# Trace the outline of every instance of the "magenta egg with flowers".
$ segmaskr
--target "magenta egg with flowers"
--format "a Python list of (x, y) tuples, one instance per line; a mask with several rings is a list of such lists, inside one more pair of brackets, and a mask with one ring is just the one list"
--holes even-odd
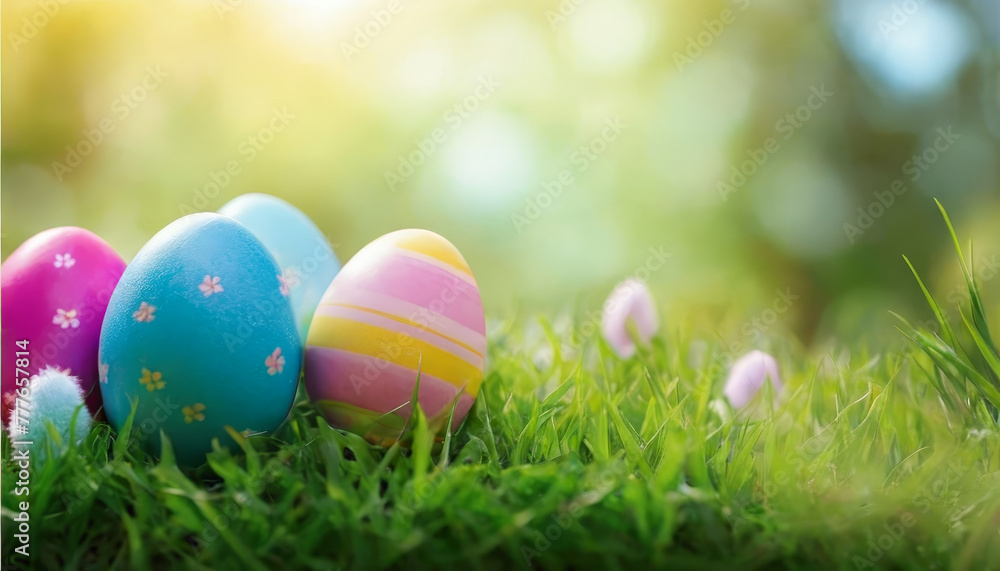
[(17, 388), (23, 385), (22, 379), (36, 374), (47, 366), (58, 367), (77, 378), (91, 414), (101, 407), (101, 393), (96, 388), (101, 376), (97, 355), (101, 325), (109, 300), (126, 266), (125, 261), (101, 238), (86, 229), (75, 227), (60, 227), (44, 231), (27, 240), (5, 260), (0, 271), (0, 294), (2, 298), (3, 371), (2, 375), (3, 419), (7, 422)]

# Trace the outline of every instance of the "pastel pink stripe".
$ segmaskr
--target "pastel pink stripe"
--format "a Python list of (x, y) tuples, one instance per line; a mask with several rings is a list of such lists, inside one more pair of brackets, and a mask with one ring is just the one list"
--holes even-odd
[(417, 327), (400, 322), (387, 317), (358, 309), (334, 305), (318, 306), (316, 313), (324, 316), (349, 319), (407, 335), (417, 340), (424, 341), (450, 353), (481, 370), (485, 364), (482, 357), (428, 329)]
[(451, 273), (469, 284), (473, 287), (478, 287), (473, 276), (464, 272), (441, 260), (418, 251), (397, 247), (396, 251), (403, 255), (419, 260), (423, 261), (431, 265)]
[[(486, 336), (440, 314), (407, 301), (357, 288), (350, 284), (338, 284), (336, 303), (368, 308), (414, 322), (422, 326), (426, 323), (427, 327), (443, 335), (464, 343), (481, 354), (486, 355)], [(321, 302), (318, 307), (326, 307), (334, 304), (329, 302)]]
[[(369, 308), (414, 322), (422, 326), (426, 323), (428, 327), (441, 334), (461, 342), (484, 355), (486, 350), (486, 339), (484, 335), (430, 310), (409, 302), (385, 295), (370, 292), (347, 285), (338, 287), (336, 303)], [(321, 302), (319, 307), (334, 305), (330, 302)]]
[[(418, 374), (413, 370), (368, 356), (332, 348), (310, 346), (306, 348), (305, 363), (306, 387), (311, 400), (328, 400), (342, 402), (379, 413), (391, 412), (407, 419), (411, 412), (410, 402)], [(440, 379), (421, 372), (418, 399), (427, 416), (432, 417), (449, 408), (459, 389)], [(472, 396), (463, 392), (456, 407), (454, 420), (456, 424), (466, 416), (474, 401)]]
[[(410, 256), (399, 253), (393, 253), (380, 260), (379, 268), (375, 271), (363, 265), (353, 266), (350, 262), (343, 268), (324, 296), (324, 300), (344, 301), (355, 289), (400, 299), (439, 314), (485, 336), (485, 324), (480, 296), (478, 288), (458, 278), (455, 274)], [(365, 303), (359, 304), (392, 314), (391, 309)]]

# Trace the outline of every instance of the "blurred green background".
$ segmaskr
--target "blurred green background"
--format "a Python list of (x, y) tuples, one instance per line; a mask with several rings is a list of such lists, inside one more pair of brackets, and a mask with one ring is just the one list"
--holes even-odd
[[(930, 316), (900, 255), (908, 255), (946, 305), (953, 306), (962, 281), (933, 196), (943, 201), (963, 238), (976, 240), (975, 260), (993, 315), (1000, 297), (1000, 125), (1000, 2), (742, 0), (737, 2), (596, 0), (486, 2), (340, 1), (255, 2), (234, 0), (142, 3), (121, 1), (4, 1), (2, 8), (2, 252), (5, 257), (34, 232), (66, 224), (93, 229), (129, 260), (155, 232), (187, 211), (214, 211), (239, 193), (264, 192), (284, 198), (308, 213), (329, 237), (342, 261), (382, 233), (405, 227), (427, 227), (447, 237), (463, 252), (477, 276), (489, 315), (555, 314), (575, 304), (597, 308), (615, 282), (644, 268), (652, 250), (669, 255), (647, 277), (670, 325), (692, 318), (712, 323), (750, 320), (775, 304), (778, 289), (796, 297), (774, 326), (813, 342), (833, 336), (870, 338), (893, 334), (890, 309), (918, 320)], [(880, 195), (889, 208), (872, 207)]]

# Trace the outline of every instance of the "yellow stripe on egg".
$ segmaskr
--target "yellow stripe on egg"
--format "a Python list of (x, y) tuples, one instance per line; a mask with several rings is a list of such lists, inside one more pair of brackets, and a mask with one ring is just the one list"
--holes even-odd
[(465, 392), (473, 395), (477, 393), (482, 380), (482, 369), (451, 353), (431, 344), (402, 333), (348, 319), (319, 315), (315, 315), (310, 332), (309, 345), (339, 349), (384, 360), (413, 370), (417, 370), (445, 381), (460, 389), (464, 384)]
[[(425, 324), (419, 323), (395, 314), (359, 305), (343, 303), (329, 303), (323, 305), (330, 306), (343, 307), (366, 312), (383, 317), (426, 331), (454, 344), (458, 345), (481, 358), (483, 357), (483, 353), (471, 346), (455, 338), (429, 327)], [(440, 320), (443, 317), (438, 316)]]
[(472, 277), (471, 269), (459, 251), (448, 242), (435, 234), (421, 230), (405, 230), (395, 233), (395, 243), (399, 248), (407, 250), (433, 258)]

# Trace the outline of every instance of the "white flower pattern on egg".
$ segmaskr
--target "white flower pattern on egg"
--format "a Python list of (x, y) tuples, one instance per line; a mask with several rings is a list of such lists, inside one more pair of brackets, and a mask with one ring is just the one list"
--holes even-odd
[(59, 308), (52, 320), (52, 324), (59, 325), (62, 329), (71, 328), (78, 328), (80, 324), (79, 320), (77, 317), (78, 311), (75, 309), (66, 310)]
[(157, 307), (148, 303), (144, 301), (140, 303), (140, 308), (131, 315), (136, 321), (141, 323), (146, 322), (150, 322), (154, 320)]
[(281, 285), (280, 289), (283, 295), (288, 296), (292, 290), (298, 287), (301, 280), (295, 268), (287, 268), (282, 271), (282, 275), (278, 276), (279, 281)]
[(285, 358), (282, 354), (281, 347), (277, 347), (265, 360), (265, 364), (268, 374), (272, 376), (283, 372), (283, 368), (285, 364)]
[(99, 363), (99, 374), (100, 382), (104, 384), (108, 384), (108, 377), (109, 373), (110, 365), (106, 363)]
[(279, 290), (283, 296), (287, 297), (290, 291), (288, 283), (283, 275), (278, 275), (277, 278), (279, 281)]
[(54, 260), (53, 265), (56, 268), (63, 268), (68, 269), (75, 265), (76, 261), (70, 253), (59, 254), (57, 253)]
[(220, 283), (220, 276), (211, 276), (210, 274), (206, 274), (202, 282), (198, 287), (205, 297), (209, 297), (215, 293), (223, 292), (224, 290)]

